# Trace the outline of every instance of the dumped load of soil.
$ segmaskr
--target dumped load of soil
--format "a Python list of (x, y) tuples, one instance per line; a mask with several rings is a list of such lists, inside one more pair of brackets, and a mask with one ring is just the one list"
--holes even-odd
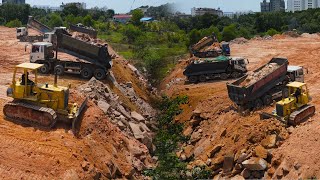
[(253, 84), (264, 77), (272, 72), (278, 68), (280, 66), (276, 63), (269, 63), (260, 70), (256, 72), (249, 72), (247, 77), (244, 81), (240, 83), (240, 86), (249, 86)]
[(207, 46), (201, 49), (199, 52), (215, 51), (221, 51), (221, 49), (219, 45), (220, 44), (215, 43), (209, 46)]
[(250, 40), (248, 40), (243, 37), (239, 37), (241, 38), (237, 38), (231, 41), (230, 42), (230, 43), (239, 44), (244, 44), (248, 42)]
[(289, 37), (291, 37), (296, 38), (301, 36), (295, 31), (287, 31), (282, 34)]

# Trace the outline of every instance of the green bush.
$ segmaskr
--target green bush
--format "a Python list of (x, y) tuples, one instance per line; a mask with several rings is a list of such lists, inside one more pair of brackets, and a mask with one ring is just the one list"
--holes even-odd
[(280, 33), (281, 32), (279, 32), (276, 30), (272, 28), (270, 29), (265, 33), (271, 36), (273, 36)]
[(6, 24), (7, 27), (12, 28), (17, 27), (21, 27), (22, 25), (21, 21), (17, 19), (10, 21)]
[(58, 14), (55, 13), (51, 14), (48, 24), (51, 28), (63, 26), (63, 21), (60, 15)]
[(180, 105), (188, 102), (188, 96), (180, 96), (173, 99), (166, 97), (163, 98), (159, 105), (159, 109), (161, 110), (160, 116), (158, 119), (158, 125), (159, 129), (155, 138), (155, 143), (156, 149), (155, 154), (158, 158), (158, 166), (154, 169), (146, 171), (145, 174), (152, 177), (152, 179), (160, 179), (158, 180), (167, 179), (182, 179), (181, 175), (186, 169), (186, 164), (181, 162), (176, 155), (175, 152), (177, 150), (179, 142), (184, 142), (185, 138), (182, 133), (183, 128), (182, 124), (176, 123), (173, 118), (182, 112)]
[(231, 25), (224, 27), (223, 30), (222, 34), (224, 42), (225, 41), (230, 41), (236, 38), (237, 38), (237, 30), (235, 24), (231, 24)]
[(5, 25), (6, 22), (4, 18), (2, 17), (0, 17), (0, 25)]

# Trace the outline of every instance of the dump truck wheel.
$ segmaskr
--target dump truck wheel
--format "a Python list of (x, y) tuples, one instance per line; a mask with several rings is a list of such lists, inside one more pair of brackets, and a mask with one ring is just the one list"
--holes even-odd
[(205, 75), (200, 75), (199, 78), (200, 83), (201, 82), (205, 82), (207, 80)]
[(50, 70), (49, 67), (49, 65), (45, 63), (44, 65), (43, 63), (43, 65), (39, 70), (40, 73), (44, 74), (48, 74)]
[(221, 79), (226, 80), (228, 78), (228, 74), (224, 73), (223, 72), (220, 76)]
[(84, 67), (81, 71), (80, 73), (82, 78), (88, 79), (92, 77), (93, 75), (92, 70), (90, 68), (86, 67)]
[(194, 83), (196, 83), (198, 80), (197, 76), (191, 76), (188, 78), (189, 82)]
[(100, 80), (105, 79), (106, 75), (106, 72), (102, 69), (96, 69), (94, 73), (94, 77), (98, 80)]
[(64, 73), (64, 67), (61, 65), (56, 65), (54, 69), (54, 73), (56, 73), (58, 75), (63, 75)]
[(270, 95), (266, 95), (263, 97), (263, 101), (264, 105), (270, 105), (272, 102), (272, 97)]
[(261, 99), (257, 99), (256, 101), (255, 99), (254, 106), (255, 106), (254, 109), (261, 109), (263, 107), (263, 103)]
[(237, 72), (233, 72), (231, 75), (232, 78), (238, 78), (240, 75), (241, 74)]

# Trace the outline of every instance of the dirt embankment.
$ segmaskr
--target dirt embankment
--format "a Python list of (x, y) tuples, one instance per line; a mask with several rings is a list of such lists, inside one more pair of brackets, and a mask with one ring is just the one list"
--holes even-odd
[[(264, 121), (260, 120), (258, 112), (254, 112), (247, 116), (242, 116), (238, 114), (227, 94), (226, 83), (233, 81), (214, 81), (206, 83), (192, 84), (185, 84), (185, 78), (182, 73), (186, 65), (186, 61), (181, 61), (163, 82), (160, 87), (162, 91), (170, 96), (185, 95), (189, 95), (189, 104), (184, 106), (183, 105), (184, 113), (177, 117), (177, 121), (186, 123), (185, 129), (184, 133), (191, 137), (189, 142), (182, 145), (181, 150), (177, 153), (182, 160), (189, 162), (188, 169), (198, 165), (204, 165), (212, 169), (215, 175), (229, 177), (239, 174), (243, 177), (248, 178), (256, 178), (267, 177), (295, 179), (299, 177), (303, 178), (320, 177), (319, 166), (315, 154), (319, 153), (317, 140), (320, 136), (317, 132), (319, 125), (318, 121), (319, 117), (318, 113), (308, 121), (294, 128), (286, 128), (280, 123), (272, 120)], [(290, 65), (298, 65), (308, 69), (308, 74), (305, 75), (305, 81), (309, 88), (310, 93), (313, 98), (312, 103), (316, 106), (316, 110), (320, 108), (319, 93), (319, 75), (320, 37), (316, 35), (305, 35), (298, 37), (286, 37), (268, 40), (258, 39), (251, 40), (245, 43), (235, 43), (231, 44), (231, 50), (232, 56), (249, 58), (248, 70), (252, 71), (266, 63), (273, 57), (288, 57)], [(274, 109), (274, 105), (269, 107), (265, 107), (262, 111), (270, 112)]]
[[(75, 137), (71, 132), (69, 126), (64, 124), (58, 124), (54, 129), (47, 131), (37, 129), (13, 123), (5, 119), (2, 112), (3, 105), (12, 99), (6, 97), (6, 89), (12, 80), (13, 68), (17, 64), (29, 61), (29, 45), (25, 53), (25, 47), (26, 43), (20, 43), (16, 38), (15, 29), (0, 27), (0, 70), (0, 125), (1, 131), (0, 136), (1, 142), (0, 149), (0, 179), (90, 179), (95, 178), (110, 179), (115, 178), (142, 179), (143, 175), (141, 173), (143, 169), (151, 167), (154, 163), (150, 156), (149, 151), (145, 144), (138, 141), (133, 134), (122, 132), (118, 125), (112, 122), (105, 112), (93, 101), (89, 101), (88, 106), (83, 116), (79, 137)], [(150, 100), (143, 81), (138, 80), (138, 76), (127, 66), (126, 62), (121, 56), (114, 60), (115, 65), (112, 69), (119, 84), (123, 83), (130, 84), (132, 87), (129, 95), (123, 93), (108, 80), (103, 81), (104, 84), (108, 84), (124, 106), (126, 111), (136, 111), (135, 118), (139, 113), (143, 114), (143, 110), (136, 105), (136, 99), (143, 99), (147, 104)], [(83, 94), (73, 90), (88, 82), (75, 76), (65, 76), (59, 77), (58, 84), (65, 86), (71, 83), (72, 90), (70, 101), (80, 103), (83, 99)], [(44, 82), (53, 83), (54, 76), (50, 75), (44, 75), (39, 77), (39, 82)], [(135, 99), (131, 99), (134, 95)]]

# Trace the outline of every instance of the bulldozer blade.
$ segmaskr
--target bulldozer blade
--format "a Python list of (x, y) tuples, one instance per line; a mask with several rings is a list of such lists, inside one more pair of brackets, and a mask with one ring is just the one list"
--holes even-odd
[(276, 119), (285, 124), (287, 124), (287, 122), (284, 118), (280, 117), (279, 116), (264, 112), (262, 112), (258, 115), (260, 115), (260, 118), (261, 120), (274, 118), (275, 119)]
[(75, 117), (72, 122), (72, 131), (75, 136), (78, 132), (78, 129), (80, 126), (82, 120), (81, 116), (84, 109), (85, 108), (88, 101), (88, 98), (86, 98), (83, 102), (78, 110), (75, 115)]

